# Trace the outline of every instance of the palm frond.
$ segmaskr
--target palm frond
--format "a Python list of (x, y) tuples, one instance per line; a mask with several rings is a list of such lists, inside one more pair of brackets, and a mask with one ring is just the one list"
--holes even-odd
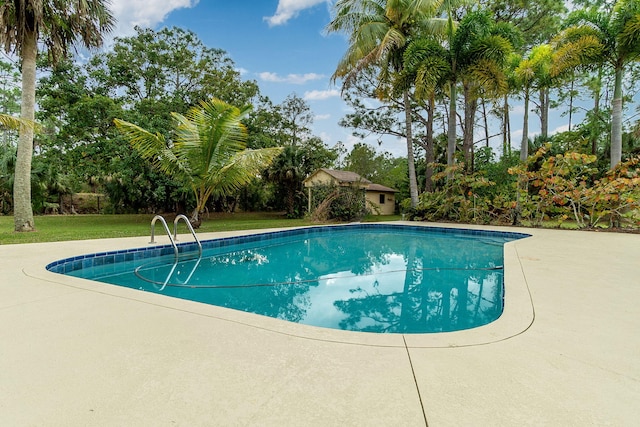
[(496, 97), (505, 94), (508, 89), (508, 82), (502, 67), (498, 62), (488, 59), (481, 59), (472, 65), (468, 71), (468, 76), (474, 83), (476, 87), (480, 87), (483, 89), (485, 96)]
[(620, 53), (631, 58), (637, 58), (640, 54), (640, 14), (633, 14), (626, 22), (622, 30), (618, 35), (617, 40)]
[(158, 133), (153, 134), (134, 124), (118, 119), (113, 119), (117, 128), (130, 143), (133, 148), (139, 153), (141, 157), (151, 162), (153, 166), (157, 168), (164, 173), (171, 176), (178, 176), (185, 177), (191, 174), (190, 168), (168, 147), (164, 136)]
[(18, 130), (21, 126), (25, 126), (32, 129), (39, 130), (41, 128), (39, 124), (35, 122), (5, 114), (0, 113), (0, 127), (13, 130)]
[(224, 195), (232, 193), (245, 185), (267, 168), (282, 151), (283, 147), (274, 147), (254, 150), (248, 149), (237, 153), (221, 168), (216, 170), (212, 170), (207, 180), (207, 184), (213, 189), (213, 194), (218, 195)]
[(551, 75), (558, 75), (575, 68), (583, 67), (587, 68), (593, 64), (597, 63), (602, 60), (603, 55), (607, 53), (605, 48), (598, 38), (591, 35), (588, 35), (574, 41), (565, 43), (557, 47), (553, 55), (551, 71)]

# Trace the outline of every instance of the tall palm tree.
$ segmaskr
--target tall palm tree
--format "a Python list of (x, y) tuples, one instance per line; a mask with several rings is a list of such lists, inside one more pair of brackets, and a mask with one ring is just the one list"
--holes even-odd
[(433, 191), (433, 184), (432, 177), (434, 173), (434, 169), (432, 165), (435, 161), (435, 149), (433, 135), (433, 126), (435, 115), (435, 106), (438, 89), (444, 86), (450, 73), (450, 65), (447, 52), (437, 38), (428, 36), (422, 36), (412, 40), (404, 53), (404, 63), (403, 78), (412, 81), (415, 88), (415, 97), (419, 100), (428, 100), (426, 127), (425, 149), (426, 153), (425, 158), (426, 162), (425, 175), (425, 190), (429, 192)]
[(264, 170), (283, 149), (279, 147), (252, 150), (246, 149), (247, 131), (241, 121), (249, 112), (250, 108), (240, 109), (217, 99), (202, 101), (199, 106), (193, 107), (185, 115), (171, 113), (176, 122), (175, 132), (169, 142), (162, 134), (153, 134), (131, 123), (118, 119), (113, 120), (117, 127), (130, 142), (143, 158), (150, 160), (155, 167), (190, 188), (196, 198), (196, 205), (191, 216), (191, 221), (198, 225), (200, 213), (204, 211), (207, 202), (212, 195), (224, 196), (236, 191)]
[(526, 58), (521, 59), (514, 71), (516, 79), (524, 93), (524, 113), (523, 132), (521, 144), (520, 157), (521, 161), (526, 161), (528, 157), (528, 140), (529, 106), (531, 93), (534, 89), (539, 91), (541, 100), (540, 108), (541, 120), (541, 135), (546, 138), (548, 131), (548, 91), (552, 84), (552, 80), (550, 71), (552, 56), (552, 49), (550, 45), (546, 44), (542, 44), (534, 47)]
[(437, 88), (449, 86), (449, 118), (447, 160), (449, 166), (453, 165), (457, 134), (456, 130), (457, 110), (457, 85), (461, 82), (465, 99), (463, 149), (467, 168), (472, 167), (474, 121), (478, 98), (481, 94), (485, 97), (495, 96), (506, 91), (507, 85), (506, 77), (503, 71), (503, 64), (512, 48), (506, 29), (501, 25), (496, 25), (487, 13), (479, 12), (470, 12), (457, 24), (450, 17), (447, 26), (449, 32), (444, 43), (437, 37), (428, 34), (412, 39), (404, 55), (406, 72), (413, 74), (417, 98), (430, 97)]
[(504, 71), (504, 66), (507, 58), (513, 49), (512, 40), (516, 38), (515, 29), (508, 24), (496, 24), (487, 12), (480, 11), (469, 12), (461, 21), (454, 36), (454, 50), (460, 51), (455, 53), (458, 58), (458, 69), (462, 85), (464, 100), (463, 151), (465, 162), (465, 168), (469, 171), (473, 171), (475, 117), (479, 98), (495, 98), (508, 91), (507, 77)]
[(636, 0), (618, 0), (610, 10), (592, 8), (588, 10), (581, 10), (571, 13), (567, 20), (568, 27), (557, 37), (558, 48), (554, 56), (554, 73), (558, 74), (567, 70), (591, 64), (607, 64), (615, 74), (612, 104), (611, 127), (611, 150), (610, 167), (614, 168), (622, 160), (622, 124), (623, 80), (625, 70), (629, 63), (640, 59), (640, 2)]
[[(34, 121), (35, 103), (36, 61), (39, 41), (43, 42), (49, 57), (54, 64), (61, 58), (67, 55), (70, 46), (79, 41), (88, 48), (102, 46), (103, 34), (111, 30), (115, 20), (107, 8), (108, 0), (14, 0), (0, 2), (0, 43), (7, 52), (14, 52), (20, 57), (22, 74), (21, 119)], [(30, 178), (33, 147), (33, 126), (20, 126), (14, 185), (14, 225), (16, 231), (33, 231), (35, 227), (31, 202), (31, 187)]]
[[(343, 78), (343, 87), (348, 87), (362, 70), (374, 66), (380, 67), (379, 79), (381, 98), (389, 95), (381, 89), (389, 83), (391, 74), (401, 71), (403, 66), (402, 55), (412, 34), (426, 19), (434, 16), (442, 0), (338, 0), (334, 6), (334, 17), (327, 27), (327, 32), (335, 32), (346, 33), (349, 38), (349, 47), (337, 66), (332, 79)], [(418, 202), (418, 191), (413, 150), (411, 115), (411, 101), (409, 91), (405, 89), (402, 96), (405, 111), (406, 135), (411, 202), (412, 206), (416, 206)]]

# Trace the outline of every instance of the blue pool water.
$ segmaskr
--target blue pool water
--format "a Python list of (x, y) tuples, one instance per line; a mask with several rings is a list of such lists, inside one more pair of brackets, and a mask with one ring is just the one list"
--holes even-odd
[(202, 242), (204, 250), (200, 257), (193, 242), (180, 245), (180, 255), (177, 259), (169, 246), (94, 254), (58, 261), (46, 267), (52, 271), (93, 280), (244, 311), (304, 324), (337, 329), (383, 333), (424, 333), (452, 331), (473, 328), (492, 322), (501, 315), (503, 308), (503, 244), (527, 236), (523, 234), (375, 224), (355, 224), (335, 227), (315, 227)]

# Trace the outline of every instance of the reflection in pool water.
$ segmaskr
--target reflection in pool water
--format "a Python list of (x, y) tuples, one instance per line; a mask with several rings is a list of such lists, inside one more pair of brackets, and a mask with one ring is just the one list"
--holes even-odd
[(67, 273), (71, 275), (259, 314), (299, 323), (337, 329), (383, 333), (413, 333), (442, 332), (473, 328), (492, 322), (501, 315), (503, 307), (503, 244), (517, 237), (503, 235), (477, 236), (458, 233), (440, 233), (434, 230), (386, 226), (379, 230), (374, 227), (352, 230), (346, 227), (308, 235), (293, 235), (205, 250), (202, 257), (196, 258), (183, 255), (178, 259), (170, 256), (125, 262), (107, 266), (95, 266)]

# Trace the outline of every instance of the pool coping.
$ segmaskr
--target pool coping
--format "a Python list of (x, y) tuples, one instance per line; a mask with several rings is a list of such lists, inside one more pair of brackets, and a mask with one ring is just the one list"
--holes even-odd
[[(89, 253), (147, 245), (148, 237), (91, 240), (0, 246), (0, 370), (0, 425), (39, 425), (62, 426), (89, 425), (414, 425), (418, 426), (635, 425), (640, 417), (640, 370), (637, 302), (640, 298), (640, 236), (630, 234), (438, 224), (419, 225), (519, 231), (533, 235), (505, 245), (505, 262), (515, 266), (505, 271), (507, 283), (517, 281), (524, 312), (507, 313), (505, 325), (472, 329), (481, 339), (467, 345), (461, 331), (428, 338), (406, 335), (388, 336), (315, 328), (173, 298), (46, 272), (44, 266), (52, 260)], [(202, 238), (233, 236), (238, 232), (202, 233)]]
[[(261, 315), (236, 310), (128, 288), (65, 275), (61, 272), (82, 268), (83, 263), (105, 257), (111, 261), (101, 261), (99, 265), (120, 260), (126, 260), (125, 256), (140, 258), (173, 254), (173, 247), (169, 244), (157, 243), (152, 246), (129, 247), (86, 254), (78, 254), (49, 261), (43, 271), (40, 265), (25, 270), (25, 274), (34, 278), (74, 287), (133, 299), (137, 301), (151, 303), (173, 309), (183, 309), (187, 303), (189, 311), (195, 311), (203, 315), (300, 338), (347, 344), (387, 347), (436, 348), (464, 347), (489, 344), (509, 339), (526, 331), (534, 321), (533, 303), (517, 253), (517, 243), (522, 239), (534, 238), (531, 234), (522, 232), (468, 228), (464, 226), (444, 227), (438, 225), (406, 223), (376, 223), (298, 227), (270, 230), (249, 230), (234, 232), (224, 236), (211, 239), (206, 235), (200, 240), (212, 247), (225, 247), (240, 238), (242, 242), (260, 241), (278, 236), (298, 235), (301, 231), (310, 235), (328, 227), (340, 229), (377, 226), (389, 229), (400, 226), (417, 229), (428, 228), (439, 232), (475, 236), (489, 236), (496, 234), (520, 239), (507, 242), (504, 246), (504, 309), (500, 317), (491, 323), (475, 328), (451, 332), (390, 334), (346, 331), (294, 323)], [(186, 250), (193, 250), (197, 245), (187, 235), (179, 237), (186, 240), (178, 245)]]

